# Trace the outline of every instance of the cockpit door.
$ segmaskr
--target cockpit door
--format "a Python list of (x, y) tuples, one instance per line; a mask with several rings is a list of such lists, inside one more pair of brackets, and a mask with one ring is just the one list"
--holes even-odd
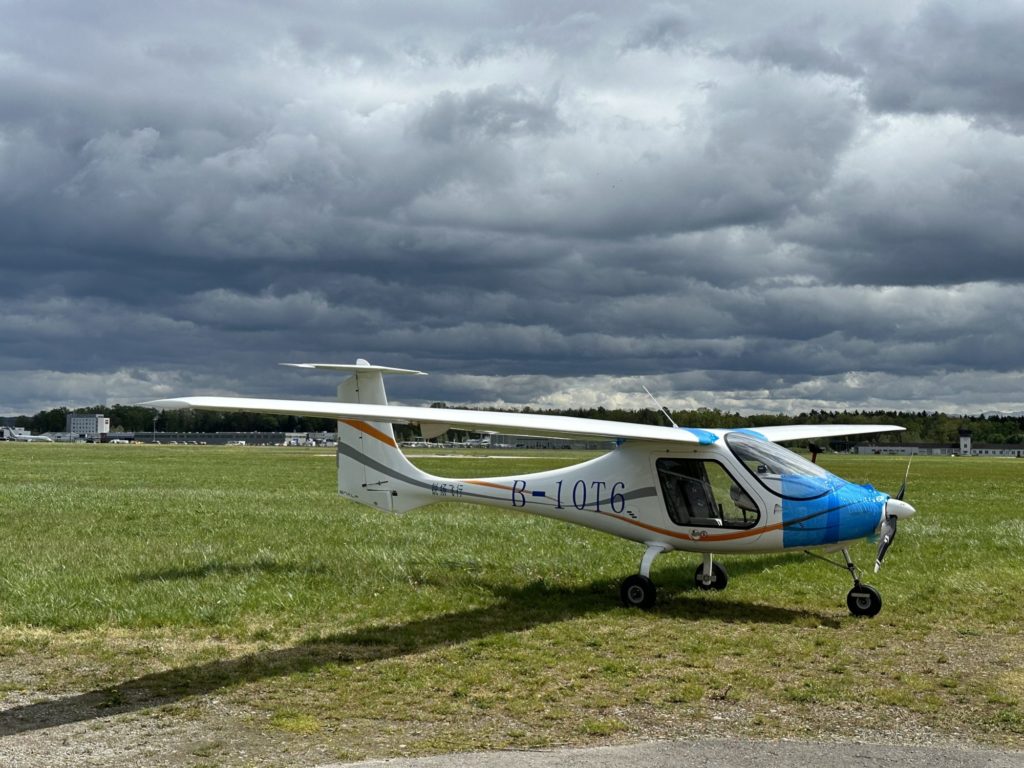
[[(655, 461), (661, 495), (669, 519), (674, 526), (691, 533), (694, 538), (712, 540), (717, 537), (729, 540), (740, 538), (750, 542), (760, 534), (755, 530), (767, 511), (762, 509), (759, 494), (750, 494), (719, 461), (690, 457), (661, 457)], [(725, 535), (750, 530), (749, 536)]]

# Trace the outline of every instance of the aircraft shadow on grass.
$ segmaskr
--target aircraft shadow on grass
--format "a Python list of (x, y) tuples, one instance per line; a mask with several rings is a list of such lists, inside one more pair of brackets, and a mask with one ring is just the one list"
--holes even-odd
[[(539, 581), (518, 589), (499, 586), (490, 587), (498, 600), (494, 605), (387, 626), (376, 626), (319, 638), (290, 647), (151, 673), (81, 693), (0, 711), (0, 737), (157, 708), (243, 684), (312, 671), (333, 664), (351, 664), (387, 660), (502, 633), (519, 632), (547, 624), (620, 609), (607, 598), (616, 590), (613, 581), (596, 581), (584, 587), (556, 588)], [(841, 624), (833, 617), (813, 612), (718, 599), (708, 601), (693, 588), (693, 594), (677, 593), (653, 614), (662, 619), (683, 621), (709, 617), (731, 622), (791, 624), (811, 621), (834, 628)]]

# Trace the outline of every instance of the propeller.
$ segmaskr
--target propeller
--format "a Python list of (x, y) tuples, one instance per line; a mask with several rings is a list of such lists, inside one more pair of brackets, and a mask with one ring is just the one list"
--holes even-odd
[(882, 524), (881, 531), (881, 536), (873, 572), (878, 573), (885, 555), (896, 535), (898, 518), (896, 516), (887, 514)]
[(903, 482), (896, 494), (885, 502), (884, 512), (885, 516), (881, 526), (879, 545), (874, 568), (874, 572), (878, 572), (886, 553), (896, 536), (898, 519), (902, 517), (910, 517), (917, 511), (909, 504), (903, 501), (907, 486), (912, 456), (910, 457)]
[(907, 487), (908, 478), (913, 456), (912, 454), (911, 454), (903, 481), (895, 497), (896, 500), (902, 501)]

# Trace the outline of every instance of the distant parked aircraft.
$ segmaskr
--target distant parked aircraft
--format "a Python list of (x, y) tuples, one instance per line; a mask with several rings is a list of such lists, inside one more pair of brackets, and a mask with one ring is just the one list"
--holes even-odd
[(0, 440), (24, 442), (53, 442), (52, 438), (44, 435), (34, 435), (19, 428), (4, 427), (0, 427)]

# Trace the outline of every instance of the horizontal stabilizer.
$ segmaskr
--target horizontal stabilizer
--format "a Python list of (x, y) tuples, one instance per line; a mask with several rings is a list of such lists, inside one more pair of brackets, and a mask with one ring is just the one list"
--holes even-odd
[(284, 366), (308, 369), (315, 369), (337, 371), (352, 373), (364, 373), (377, 372), (387, 374), (428, 375), (422, 371), (384, 366), (372, 365), (365, 360), (360, 359), (354, 364), (314, 363), (280, 363)]

